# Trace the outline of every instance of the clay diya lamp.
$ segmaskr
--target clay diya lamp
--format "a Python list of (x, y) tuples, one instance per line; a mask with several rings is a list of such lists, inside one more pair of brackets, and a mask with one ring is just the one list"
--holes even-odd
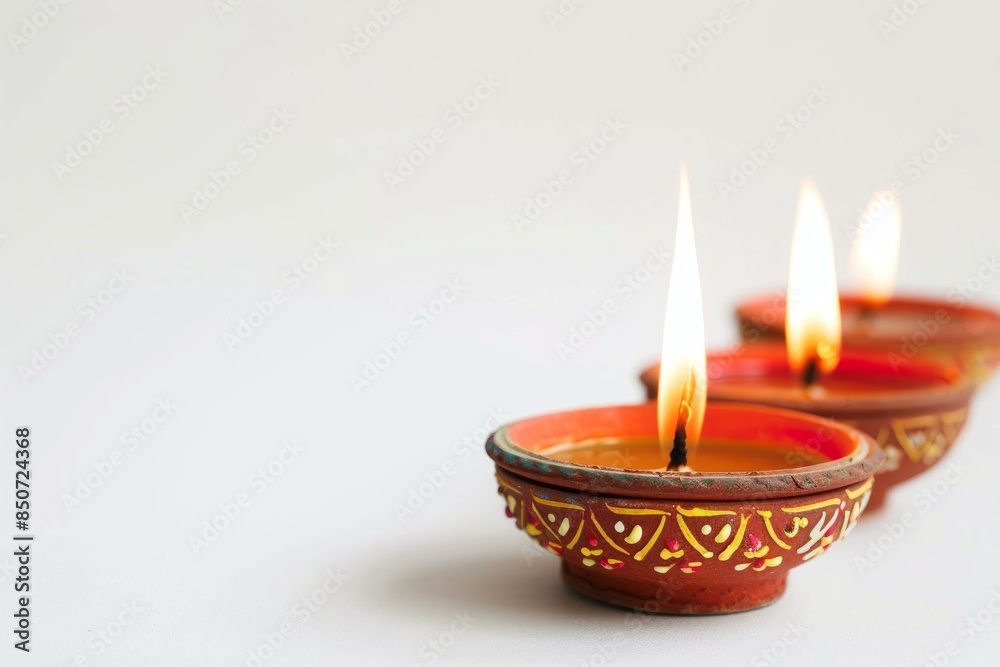
[[(819, 555), (848, 534), (871, 496), (873, 476), (884, 456), (872, 439), (849, 427), (808, 415), (752, 405), (708, 404), (703, 316), (686, 172), (682, 168), (677, 231), (665, 319), (657, 403), (576, 411), (534, 418), (503, 427), (490, 436), (485, 449), (496, 465), (500, 494), (505, 498), (507, 515), (543, 547), (561, 557), (563, 577), (576, 590), (603, 601), (653, 612), (688, 614), (724, 613), (758, 608), (776, 600), (785, 590), (788, 570)], [(809, 445), (821, 433), (830, 434), (815, 447)]]
[[(815, 385), (808, 388), (789, 364), (786, 346), (778, 343), (759, 343), (745, 346), (735, 352), (721, 352), (708, 354), (708, 397), (713, 400), (747, 402), (806, 412), (848, 424), (872, 436), (885, 451), (886, 457), (870, 506), (873, 510), (883, 506), (888, 489), (925, 471), (939, 460), (957, 440), (965, 424), (974, 387), (955, 366), (922, 361), (895, 368), (882, 356), (868, 353), (844, 351), (836, 368)], [(654, 365), (640, 376), (649, 396), (656, 398), (660, 365)], [(825, 434), (819, 434), (819, 441), (811, 440), (808, 446), (819, 447)]]
[(789, 570), (818, 556), (850, 533), (872, 494), (873, 476), (884, 456), (870, 438), (849, 427), (809, 415), (759, 406), (708, 402), (701, 442), (688, 461), (695, 472), (665, 471), (658, 437), (657, 406), (653, 403), (575, 411), (532, 418), (503, 427), (490, 436), (485, 449), (494, 462), (506, 514), (537, 543), (562, 559), (562, 577), (572, 588), (594, 599), (651, 612), (681, 614), (715, 614), (748, 610), (767, 605), (783, 595)]
[[(983, 279), (978, 273), (956, 288), (944, 299), (893, 296), (898, 263), (901, 216), (898, 198), (889, 190), (876, 193), (863, 213), (855, 233), (850, 265), (860, 289), (856, 295), (841, 297), (843, 346), (847, 349), (870, 350), (881, 354), (896, 368), (916, 359), (956, 363), (977, 384), (983, 384), (1000, 365), (1000, 311), (969, 302), (982, 285)], [(785, 335), (785, 297), (753, 298), (737, 308), (741, 337), (749, 342), (770, 338), (782, 339)]]
[[(915, 361), (926, 361), (955, 364), (976, 384), (984, 384), (1000, 364), (1000, 312), (967, 303), (961, 298), (949, 301), (920, 297), (895, 297), (873, 308), (866, 296), (844, 296), (840, 300), (843, 322), (843, 344), (845, 349), (875, 352), (896, 369)], [(737, 310), (741, 335), (747, 342), (765, 339), (782, 340), (785, 336), (785, 298), (756, 298), (741, 304)]]
[[(897, 364), (881, 355), (842, 349), (839, 301), (829, 225), (818, 191), (808, 182), (801, 193), (794, 237), (785, 316), (786, 344), (748, 344), (711, 357), (707, 394), (715, 399), (755, 403), (803, 411), (852, 424), (872, 436), (887, 449), (888, 460), (871, 507), (880, 507), (889, 488), (920, 473), (937, 462), (954, 443), (965, 422), (974, 387), (952, 363), (931, 363), (926, 360)], [(642, 375), (649, 395), (655, 395), (658, 379), (655, 367)]]

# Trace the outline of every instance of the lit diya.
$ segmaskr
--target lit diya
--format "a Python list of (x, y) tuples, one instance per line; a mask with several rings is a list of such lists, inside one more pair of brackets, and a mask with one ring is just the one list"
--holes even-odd
[[(978, 274), (950, 292), (945, 299), (893, 296), (897, 273), (901, 230), (901, 209), (898, 199), (890, 189), (876, 193), (866, 207), (855, 233), (850, 264), (859, 288), (858, 294), (840, 297), (844, 348), (879, 352), (896, 369), (915, 360), (954, 362), (977, 383), (984, 383), (1000, 364), (1000, 311), (970, 302), (984, 283)], [(758, 298), (740, 305), (737, 310), (743, 339), (781, 338), (785, 336), (784, 299)]]
[(659, 399), (654, 403), (573, 411), (527, 419), (501, 428), (491, 435), (485, 447), (495, 466), (507, 516), (544, 548), (561, 557), (563, 578), (574, 589), (599, 600), (651, 612), (689, 614), (725, 613), (759, 608), (776, 600), (785, 590), (788, 570), (818, 556), (851, 531), (872, 494), (873, 476), (884, 457), (872, 438), (842, 424), (811, 415), (766, 407), (706, 400), (706, 369), (702, 310), (687, 177), (682, 170), (677, 236), (665, 320)]
[[(965, 422), (974, 387), (954, 364), (916, 360), (898, 366), (881, 354), (841, 349), (841, 326), (832, 241), (827, 217), (816, 187), (807, 182), (802, 189), (794, 238), (788, 288), (785, 343), (747, 344), (731, 352), (710, 354), (708, 396), (714, 400), (749, 402), (807, 412), (850, 424), (873, 436), (886, 450), (887, 458), (871, 507), (876, 508), (883, 504), (887, 488), (919, 474), (938, 461), (955, 441)], [(649, 396), (655, 398), (660, 380), (659, 366), (653, 366), (641, 375)]]

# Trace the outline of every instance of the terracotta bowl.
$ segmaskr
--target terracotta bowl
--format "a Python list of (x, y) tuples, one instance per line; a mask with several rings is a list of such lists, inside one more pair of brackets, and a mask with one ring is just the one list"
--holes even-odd
[[(977, 384), (984, 384), (1000, 365), (1000, 311), (966, 303), (962, 305), (946, 301), (912, 297), (896, 297), (871, 315), (869, 321), (859, 315), (864, 311), (864, 303), (857, 297), (841, 296), (843, 318), (843, 344), (845, 349), (864, 350), (882, 354), (897, 367), (915, 359), (939, 363), (955, 363)], [(785, 300), (780, 295), (747, 301), (737, 308), (741, 337), (748, 342), (772, 339), (785, 340)]]
[[(886, 461), (878, 476), (879, 483), (871, 500), (870, 509), (875, 510), (884, 505), (887, 492), (894, 486), (923, 473), (938, 462), (957, 440), (965, 424), (975, 387), (959, 369), (950, 363), (913, 362), (895, 369), (881, 355), (845, 350), (835, 374), (850, 377), (889, 375), (913, 379), (914, 387), (891, 392), (872, 400), (818, 400), (803, 395), (799, 398), (769, 395), (765, 391), (749, 393), (745, 387), (735, 388), (726, 383), (732, 379), (762, 378), (790, 375), (784, 345), (776, 342), (748, 345), (729, 353), (715, 352), (708, 355), (708, 397), (714, 400), (748, 402), (811, 413), (853, 426), (871, 436), (885, 449)], [(660, 366), (654, 365), (643, 371), (641, 378), (649, 398), (655, 399)]]
[(562, 577), (574, 589), (596, 599), (649, 612), (684, 614), (715, 614), (755, 609), (775, 601), (784, 591), (789, 570), (824, 553), (834, 543), (849, 534), (872, 494), (873, 476), (884, 456), (872, 439), (852, 428), (809, 415), (757, 406), (709, 402), (701, 448), (725, 441), (780, 448), (793, 462), (811, 436), (822, 429), (831, 433), (818, 452), (824, 463), (755, 473), (699, 473), (633, 470), (582, 465), (555, 459), (543, 453), (556, 445), (606, 439), (656, 438), (656, 408), (654, 403), (584, 410), (548, 415), (510, 424), (492, 433), (485, 447), (495, 463), (500, 495), (504, 498), (506, 514), (537, 543), (562, 559)]

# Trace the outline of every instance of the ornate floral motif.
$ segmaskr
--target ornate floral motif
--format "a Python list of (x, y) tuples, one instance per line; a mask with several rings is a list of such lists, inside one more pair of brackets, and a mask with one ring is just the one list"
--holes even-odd
[(806, 504), (795, 504), (794, 499), (777, 509), (746, 508), (733, 510), (707, 504), (676, 504), (665, 502), (655, 507), (642, 508), (630, 503), (626, 506), (608, 499), (567, 496), (565, 501), (539, 497), (531, 485), (515, 483), (498, 474), (499, 492), (505, 498), (507, 515), (547, 550), (586, 566), (613, 570), (628, 567), (648, 567), (660, 575), (675, 570), (687, 575), (696, 575), (704, 566), (729, 567), (738, 572), (762, 572), (796, 560), (804, 562), (821, 555), (834, 543), (849, 534), (869, 501), (873, 482), (871, 478), (857, 487), (839, 490)]

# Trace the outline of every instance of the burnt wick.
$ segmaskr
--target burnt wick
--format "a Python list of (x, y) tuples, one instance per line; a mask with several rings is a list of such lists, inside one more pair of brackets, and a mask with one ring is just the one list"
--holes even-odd
[(687, 467), (687, 436), (685, 426), (679, 426), (676, 430), (670, 455), (670, 461), (668, 466), (668, 470), (677, 471)]
[(697, 379), (693, 369), (691, 369), (688, 380), (685, 384), (678, 411), (674, 437), (670, 454), (669, 464), (667, 468), (670, 471), (688, 471), (692, 470), (687, 466), (687, 427), (693, 413), (692, 406)]
[(811, 358), (807, 362), (803, 372), (803, 383), (808, 388), (813, 387), (819, 381), (819, 367), (818, 362), (815, 358)]

